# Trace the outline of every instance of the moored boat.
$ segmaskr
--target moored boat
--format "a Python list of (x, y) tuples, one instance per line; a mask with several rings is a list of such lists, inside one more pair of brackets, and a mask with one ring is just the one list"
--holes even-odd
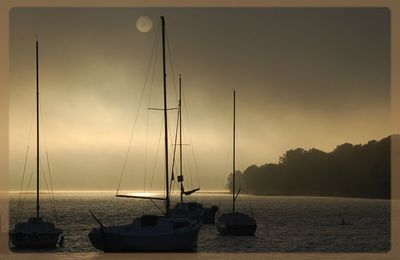
[(185, 189), (183, 184), (184, 180), (183, 169), (182, 136), (182, 78), (179, 74), (179, 97), (178, 112), (179, 134), (179, 144), (175, 144), (174, 155), (174, 163), (175, 161), (175, 154), (176, 146), (179, 145), (179, 169), (180, 171), (178, 177), (177, 175), (177, 180), (179, 184), (180, 190), (180, 202), (175, 205), (171, 210), (171, 215), (177, 217), (189, 218), (192, 221), (198, 221), (202, 223), (202, 218), (205, 208), (201, 203), (195, 202), (185, 202), (183, 198), (192, 194), (200, 190), (200, 187), (187, 191)]
[(104, 226), (98, 218), (92, 213), (93, 216), (100, 226), (91, 230), (88, 235), (91, 242), (94, 247), (105, 252), (138, 252), (181, 251), (193, 251), (197, 248), (198, 235), (201, 225), (201, 221), (190, 221), (188, 217), (182, 216), (177, 216), (172, 213), (170, 207), (170, 193), (169, 184), (170, 180), (168, 162), (168, 135), (167, 98), (165, 48), (165, 21), (163, 16), (161, 16), (162, 36), (163, 77), (164, 109), (160, 109), (164, 111), (164, 127), (165, 167), (165, 197), (152, 197), (125, 195), (116, 195), (117, 197), (156, 200), (164, 201), (165, 208), (164, 215), (143, 215), (134, 219), (132, 223), (124, 225), (108, 226)]
[(17, 248), (29, 248), (33, 249), (35, 248), (39, 249), (46, 248), (54, 248), (58, 245), (63, 246), (64, 239), (62, 235), (63, 234), (63, 230), (56, 228), (54, 224), (50, 222), (44, 221), (42, 217), (31, 217), (25, 222), (21, 222), (16, 224), (14, 229), (10, 231), (10, 239), (13, 245)]
[(153, 215), (144, 215), (136, 219), (130, 224), (118, 226), (106, 227), (102, 227), (94, 229), (89, 233), (89, 239), (94, 247), (105, 252), (160, 252), (193, 251), (197, 246), (197, 241), (198, 233), (201, 227), (200, 222), (194, 225), (190, 223), (188, 219)]
[(39, 172), (40, 158), (39, 153), (40, 149), (39, 140), (40, 133), (39, 128), (39, 114), (40, 116), (39, 107), (40, 109), (39, 102), (39, 51), (38, 40), (36, 40), (36, 217), (31, 217), (25, 222), (18, 222), (15, 226), (9, 233), (9, 237), (12, 244), (15, 248), (27, 248), (34, 249), (53, 248), (58, 246), (63, 246), (64, 239), (63, 234), (63, 230), (56, 227), (52, 222), (44, 221), (42, 216), (40, 216), (40, 186), (39, 188), (40, 181)]
[(240, 192), (240, 188), (237, 194), (236, 192), (235, 185), (235, 171), (236, 173), (235, 164), (235, 132), (236, 100), (236, 95), (234, 90), (233, 95), (233, 168), (232, 177), (232, 211), (221, 214), (217, 219), (216, 224), (218, 232), (222, 235), (228, 235), (237, 236), (246, 235), (244, 236), (254, 235), (257, 227), (256, 221), (253, 217), (243, 213), (237, 212), (235, 208), (235, 203), (238, 196)]

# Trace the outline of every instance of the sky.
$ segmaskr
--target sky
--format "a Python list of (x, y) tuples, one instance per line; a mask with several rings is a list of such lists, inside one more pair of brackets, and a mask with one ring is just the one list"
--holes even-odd
[[(163, 114), (148, 107), (162, 107), (162, 78), (160, 28), (160, 16), (165, 15), (167, 31), (167, 77), (168, 107), (177, 107), (178, 74), (182, 74), (183, 90), (183, 144), (185, 185), (188, 189), (200, 186), (202, 190), (223, 190), (232, 166), (232, 128), (233, 90), (236, 90), (237, 169), (242, 171), (254, 164), (277, 163), (285, 151), (299, 147), (306, 149), (316, 148), (328, 152), (343, 143), (365, 143), (372, 139), (380, 139), (392, 134), (390, 124), (390, 12), (384, 8), (90, 8), (13, 8), (10, 15), (10, 189), (20, 190), (26, 151), (29, 145), (23, 188), (28, 187), (29, 177), (35, 169), (35, 82), (35, 34), (39, 39), (41, 122), (41, 160), (48, 178), (47, 161), (48, 156), (54, 190), (116, 190), (121, 178), (121, 190), (158, 190), (163, 188), (164, 173)], [(176, 110), (169, 110), (170, 165), (171, 165), (177, 115)], [(148, 32), (140, 32), (136, 27), (136, 20), (142, 16), (150, 17), (154, 27)]]

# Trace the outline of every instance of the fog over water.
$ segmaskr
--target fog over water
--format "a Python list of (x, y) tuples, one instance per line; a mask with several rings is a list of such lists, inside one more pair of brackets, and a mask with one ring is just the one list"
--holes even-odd
[[(147, 81), (142, 100), (141, 96), (154, 41), (160, 26), (159, 15), (165, 15), (169, 48), (173, 60), (168, 60), (168, 107), (177, 107), (177, 74), (183, 75), (184, 109), (183, 125), (184, 129), (184, 170), (187, 188), (200, 186), (202, 190), (222, 190), (231, 169), (232, 139), (232, 90), (237, 90), (237, 169), (244, 171), (251, 164), (261, 165), (268, 162), (276, 162), (286, 150), (299, 147), (330, 151), (343, 142), (365, 143), (372, 139), (380, 139), (391, 134), (390, 121), (390, 17), (389, 10), (380, 8), (319, 9), (295, 8), (291, 9), (273, 8), (246, 9), (212, 8), (61, 8), (15, 8), (10, 13), (10, 74), (11, 78), (10, 99), (10, 189), (19, 190), (27, 145), (29, 149), (25, 183), (35, 168), (35, 131), (33, 118), (35, 105), (35, 33), (39, 38), (40, 54), (42, 166), (47, 169), (46, 150), (49, 158), (54, 190), (115, 190), (118, 184), (136, 115), (139, 110), (131, 148), (122, 180), (121, 189), (140, 190), (159, 190), (163, 188), (164, 153), (162, 141), (157, 155), (163, 114), (146, 108), (162, 106), (161, 50), (158, 44), (153, 82)], [(151, 17), (154, 26), (150, 32), (144, 33), (136, 30), (136, 19), (144, 15)], [(177, 112), (169, 111), (170, 143), (174, 142)]]

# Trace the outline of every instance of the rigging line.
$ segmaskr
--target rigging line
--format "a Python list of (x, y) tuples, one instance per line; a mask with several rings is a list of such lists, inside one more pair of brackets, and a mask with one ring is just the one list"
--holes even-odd
[[(190, 186), (193, 187), (194, 187), (193, 182), (193, 176), (192, 172), (195, 171), (194, 166), (191, 161), (189, 157), (188, 150), (189, 149), (186, 149), (182, 152), (185, 153), (184, 159), (184, 163), (187, 167), (187, 172), (190, 179)], [(183, 139), (187, 140), (188, 139), (186, 133), (183, 133)]]
[(25, 156), (25, 158), (23, 170), (22, 182), (21, 182), (19, 195), (18, 204), (17, 208), (16, 221), (18, 221), (19, 215), (20, 206), (21, 202), (22, 193), (24, 180), (25, 176), (27, 162), (28, 158), (29, 146), (28, 144)]
[[(155, 71), (155, 68), (157, 64), (158, 50), (159, 49), (155, 47), (159, 45), (158, 44), (160, 39), (159, 35), (160, 27), (158, 27), (156, 34), (155, 40), (149, 62), (149, 68), (152, 64), (152, 68), (149, 70), (151, 71), (150, 82), (149, 94), (147, 104), (151, 103), (150, 102), (151, 92), (153, 87)], [(145, 160), (145, 171), (144, 186), (146, 186), (147, 168), (147, 160)], [(148, 133), (146, 129), (146, 138), (145, 157), (147, 157), (147, 143)], [(149, 69), (148, 69), (146, 74), (145, 83), (145, 87), (148, 83), (148, 73)], [(124, 171), (124, 169), (121, 173), (119, 185), (120, 186), (122, 179)], [(107, 206), (108, 208), (111, 203), (116, 197), (114, 195)], [(119, 204), (117, 199), (117, 201), (117, 208)], [(128, 156), (129, 151), (126, 155)], [(147, 114), (148, 116), (148, 111)], [(118, 190), (117, 193), (118, 195)]]
[(16, 218), (18, 221), (20, 205), (23, 189), (23, 186), (25, 178), (26, 168), (28, 160), (28, 156), (29, 146), (32, 134), (32, 128), (34, 116), (35, 115), (34, 110), (32, 110), (31, 119), (30, 125), (28, 133), (28, 138), (27, 143), (28, 143), (26, 152), (24, 164), (22, 178), (19, 195), (18, 203), (17, 214)]
[(178, 129), (180, 117), (180, 112), (178, 109), (177, 118), (176, 128), (175, 135), (174, 146), (173, 155), (172, 168), (171, 179), (171, 183), (174, 179), (174, 171), (176, 155), (177, 140), (178, 134)]
[[(230, 166), (229, 162), (231, 158), (230, 150), (231, 146), (231, 142), (226, 138), (223, 139), (225, 139), (223, 145), (224, 149), (223, 150), (223, 154), (225, 154), (223, 165), (224, 165), (223, 172), (226, 172), (229, 178), (230, 175), (231, 177), (231, 172), (232, 174), (229, 164)], [(224, 187), (226, 187), (226, 180), (224, 180)]]
[(170, 188), (171, 186), (170, 191), (171, 197), (172, 197), (174, 190), (174, 188), (176, 184), (175, 180), (173, 183), (172, 181), (171, 179), (171, 181)]
[[(192, 165), (188, 158), (189, 158), (189, 156), (185, 156), (185, 160), (184, 158), (185, 163), (189, 169), (187, 172), (189, 173), (190, 182), (190, 186), (194, 187), (193, 186), (193, 177), (191, 165), (192, 167)], [(184, 139), (186, 139), (187, 133), (186, 135), (186, 131), (182, 134), (184, 135)], [(197, 176), (198, 183), (200, 186), (199, 177), (198, 179), (198, 174), (196, 174)], [(185, 150), (185, 154), (187, 155), (188, 153), (189, 152)], [(181, 112), (180, 110), (181, 114), (180, 116), (182, 117), (182, 110)], [(193, 160), (194, 158), (194, 153), (193, 155)], [(195, 171), (196, 173), (196, 168), (194, 169)], [(195, 167), (194, 164), (193, 166)], [(182, 159), (181, 157), (180, 159)]]
[[(169, 136), (172, 136), (171, 124), (168, 124)], [(171, 139), (170, 137), (171, 145), (174, 145), (175, 148), (177, 146), (173, 144)], [(170, 182), (171, 184), (172, 182), (172, 177)], [(168, 190), (171, 191), (171, 188)], [(175, 139), (175, 143), (176, 145), (176, 141)]]
[(117, 206), (117, 211), (116, 215), (119, 216), (120, 210), (119, 204), (119, 200), (116, 200)]
[[(149, 89), (149, 92), (147, 101), (147, 105), (149, 106), (151, 97), (151, 94), (153, 87), (155, 73), (155, 69), (157, 61), (158, 53), (158, 48), (155, 48), (155, 53), (151, 59), (153, 66), (151, 70), (152, 71)], [(146, 135), (145, 154), (145, 160), (144, 179), (144, 192), (146, 192), (147, 169), (147, 165), (148, 147), (148, 138), (149, 114), (149, 110), (147, 110), (146, 117)], [(158, 38), (159, 32), (159, 28), (158, 28), (156, 40), (157, 41), (155, 45), (156, 46), (158, 45), (159, 37)]]
[(150, 184), (150, 188), (148, 194), (150, 195), (152, 188), (153, 183), (154, 175), (155, 172), (158, 159), (159, 148), (161, 143), (162, 132), (163, 132), (162, 130), (164, 122), (164, 120), (162, 120), (161, 128), (160, 129), (159, 140), (157, 148), (156, 156), (154, 165), (153, 169), (152, 176)]
[[(235, 148), (236, 146), (235, 153), (236, 153), (235, 158), (236, 166), (238, 167), (235, 167), (235, 173), (240, 170), (237, 170), (241, 168), (241, 161), (240, 163), (241, 154), (240, 152), (238, 140), (239, 140), (239, 134), (238, 127), (236, 127), (235, 130)], [(235, 120), (236, 122), (236, 126), (237, 126), (239, 121), (236, 118), (238, 118), (238, 116), (236, 116)], [(237, 177), (236, 176), (237, 183), (240, 183), (237, 181), (239, 181)], [(237, 185), (237, 187), (240, 187), (240, 185)], [(236, 114), (237, 115), (237, 111)], [(237, 105), (236, 106), (237, 108)]]
[[(166, 39), (168, 52), (169, 62), (169, 66), (171, 73), (171, 75), (175, 75), (173, 64), (172, 52), (171, 51), (168, 34), (167, 27), (166, 30)], [(172, 80), (175, 97), (176, 101), (178, 99), (177, 94), (177, 90), (175, 78), (176, 77), (172, 76)]]
[[(240, 169), (244, 170), (243, 163), (243, 155), (240, 148), (241, 147), (241, 143), (239, 143), (239, 133), (238, 128), (237, 126), (235, 130), (236, 132), (236, 136), (235, 134), (236, 140), (235, 139), (236, 145), (236, 154), (237, 152), (236, 160), (238, 167), (239, 168), (235, 171), (239, 171), (237, 170)], [(240, 122), (240, 116), (238, 121), (238, 119), (236, 119), (236, 125), (240, 125), (237, 123)], [(241, 180), (238, 187), (240, 188), (241, 186)]]
[[(55, 202), (53, 185), (51, 172), (49, 162), (48, 154), (47, 135), (47, 131), (45, 126), (44, 115), (45, 113), (42, 105), (40, 105), (41, 121), (41, 127), (43, 134), (43, 138), (45, 146), (46, 160), (48, 171), (50, 183), (50, 187), (51, 189), (49, 190), (51, 194), (51, 199), (53, 206), (56, 222), (57, 226), (58, 225), (58, 221), (57, 217), (56, 206)], [(44, 171), (42, 164), (41, 167), (42, 165), (43, 174), (45, 174)]]
[[(237, 159), (236, 159), (238, 163), (237, 163), (239, 167), (237, 167), (243, 170), (244, 168), (243, 169), (243, 164), (242, 162), (243, 158), (240, 147), (239, 143), (239, 139), (240, 138), (236, 137), (236, 147), (237, 155)], [(238, 132), (236, 129), (236, 136), (238, 136)], [(241, 185), (240, 183), (239, 188)]]
[[(196, 175), (197, 182), (200, 187), (201, 183), (200, 185), (200, 179), (199, 177), (197, 163), (195, 155), (194, 146), (193, 140), (192, 139), (191, 132), (189, 132), (189, 135), (190, 143), (192, 143), (191, 150), (193, 159), (193, 163), (194, 171)], [(190, 127), (189, 128), (190, 130)]]
[(170, 193), (172, 197), (173, 185), (175, 183), (172, 178), (170, 181)]
[[(153, 86), (154, 82), (155, 74), (156, 63), (158, 55), (158, 48), (156, 48), (156, 54), (154, 60), (152, 71), (152, 76), (150, 84), (150, 89), (148, 99), (148, 104), (150, 104), (150, 102)], [(160, 131), (159, 141), (158, 143), (156, 155), (154, 167), (152, 172), (152, 176), (150, 182), (150, 188), (148, 192), (148, 195), (150, 195), (152, 187), (153, 179), (154, 179), (154, 175), (156, 168), (157, 160), (159, 149), (161, 138), (161, 132), (163, 124), (163, 120), (161, 126)], [(157, 34), (158, 36), (158, 31)]]
[[(191, 187), (193, 187), (193, 179), (192, 174), (189, 174), (190, 184)], [(184, 159), (186, 165), (189, 166), (189, 169), (191, 165), (187, 157), (186, 159)]]
[(127, 160), (129, 153), (130, 152), (133, 139), (134, 129), (135, 129), (139, 113), (142, 102), (143, 96), (145, 91), (149, 73), (150, 68), (151, 64), (151, 58), (153, 54), (155, 49), (158, 36), (156, 36), (156, 38), (153, 44), (153, 47), (149, 63), (147, 69), (145, 78), (145, 82), (141, 93), (138, 107), (137, 111), (132, 128), (129, 144), (126, 155), (124, 159), (123, 166), (121, 172), (119, 181), (116, 194), (118, 194), (122, 180), (123, 175), (125, 170)]
[[(171, 125), (173, 124), (168, 123), (168, 132), (169, 136), (172, 136), (172, 132)], [(172, 142), (171, 138), (168, 140), (172, 143), (169, 145), (174, 145)], [(169, 191), (171, 190), (170, 188)]]
[[(46, 186), (47, 191), (50, 191), (47, 180), (42, 162), (40, 160), (40, 165), (42, 172), (43, 177), (45, 184), (45, 188)], [(56, 207), (52, 207), (54, 208), (55, 218), (56, 223), (58, 226), (58, 221), (57, 214), (55, 208)], [(50, 194), (50, 201), (51, 199), (51, 192)]]
[[(46, 158), (49, 175), (50, 185), (51, 190), (51, 194), (53, 205), (54, 211), (56, 218), (56, 223), (58, 226), (58, 221), (56, 207), (55, 199), (54, 194), (52, 178), (51, 170), (50, 168), (48, 154), (47, 150), (46, 151)], [(46, 148), (47, 149), (47, 146)]]
[(29, 181), (27, 185), (23, 200), (23, 202), (21, 206), (21, 210), (22, 210), (24, 201), (25, 201), (26, 197), (27, 196), (29, 187), (32, 179), (33, 173), (35, 171), (32, 171), (30, 176)]
[(183, 100), (185, 109), (185, 113), (187, 125), (189, 129), (189, 136), (190, 142), (192, 145), (191, 149), (194, 162), (195, 171), (197, 178), (197, 180), (200, 187), (200, 181), (198, 171), (197, 163), (195, 155), (193, 139), (192, 138), (191, 127), (189, 118), (188, 113), (187, 104), (185, 100), (186, 100), (185, 95), (185, 91), (182, 91)]
[(154, 200), (150, 199), (150, 201), (163, 213), (161, 214), (165, 214), (165, 212), (161, 209), (163, 208), (159, 207), (160, 206), (156, 203), (155, 202)]

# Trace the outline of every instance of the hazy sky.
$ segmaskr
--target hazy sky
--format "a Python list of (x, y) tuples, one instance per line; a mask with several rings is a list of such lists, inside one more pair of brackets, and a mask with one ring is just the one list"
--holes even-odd
[[(42, 158), (45, 159), (45, 140), (55, 189), (116, 189), (129, 143), (133, 122), (139, 110), (138, 118), (121, 188), (136, 189), (162, 188), (164, 155), (162, 141), (156, 163), (156, 154), (162, 123), (162, 113), (146, 109), (162, 106), (161, 61), (161, 45), (159, 41), (155, 66), (149, 71), (154, 74), (154, 81), (145, 81), (153, 44), (160, 27), (160, 14), (166, 18), (168, 40), (172, 59), (168, 59), (169, 107), (177, 107), (176, 85), (179, 72), (183, 75), (184, 99), (184, 142), (191, 144), (184, 147), (184, 167), (187, 188), (200, 185), (203, 190), (223, 188), (231, 168), (232, 140), (232, 90), (237, 90), (237, 169), (242, 170), (253, 164), (260, 165), (269, 162), (276, 162), (286, 150), (299, 147), (309, 149), (313, 147), (329, 152), (343, 142), (364, 143), (371, 139), (380, 139), (390, 134), (390, 15), (387, 9), (374, 8), (320, 9), (293, 8), (289, 9), (273, 8), (246, 9), (242, 8), (105, 8), (101, 9), (37, 8), (12, 9), (10, 24), (11, 41), (10, 138), (10, 176), (12, 189), (19, 189), (26, 148), (30, 143), (27, 176), (34, 170), (35, 130), (30, 131), (35, 103), (35, 33), (39, 36), (42, 124)], [(153, 19), (153, 29), (146, 34), (136, 30), (136, 19), (143, 15)], [(176, 111), (171, 111), (169, 120), (172, 144), (176, 121)], [(140, 108), (139, 102), (144, 85), (145, 89)]]

